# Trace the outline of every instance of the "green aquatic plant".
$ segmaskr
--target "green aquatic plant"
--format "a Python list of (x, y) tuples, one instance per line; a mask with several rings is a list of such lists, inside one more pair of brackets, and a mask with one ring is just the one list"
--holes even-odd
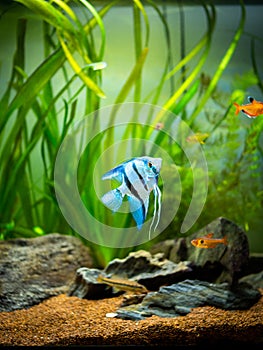
[(209, 84), (206, 89), (206, 90), (201, 99), (188, 121), (190, 125), (191, 125), (196, 118), (196, 117), (202, 110), (207, 101), (211, 96), (214, 91), (217, 84), (222, 74), (226, 68), (229, 62), (235, 51), (236, 47), (243, 32), (245, 23), (246, 15), (245, 7), (242, 1), (241, 3), (241, 10), (242, 10), (240, 22), (235, 34), (226, 52), (218, 66)]
[[(12, 75), (7, 88), (0, 101), (1, 111), (0, 125), (1, 157), (1, 184), (0, 188), (1, 198), (0, 210), (1, 214), (1, 221), (5, 228), (1, 233), (3, 238), (13, 237), (13, 233), (32, 236), (37, 233), (32, 229), (36, 225), (42, 226), (45, 232), (59, 228), (64, 221), (62, 217), (57, 216), (58, 211), (53, 188), (53, 176), (52, 172), (57, 151), (62, 140), (74, 119), (77, 100), (80, 91), (85, 87), (94, 94), (98, 102), (104, 95), (98, 84), (101, 78), (100, 70), (87, 75), (88, 69), (79, 69), (79, 65), (73, 59), (71, 53), (75, 50), (79, 52), (85, 64), (100, 60), (103, 55), (104, 37), (102, 18), (114, 3), (112, 2), (104, 7), (99, 14), (90, 4), (82, 1), (84, 5), (94, 16), (86, 25), (82, 25), (66, 3), (57, 1), (52, 4), (44, 1), (19, 1), (44, 20), (43, 25), (43, 37), (45, 56), (43, 60), (28, 77), (25, 71), (25, 46), (27, 27), (27, 19), (19, 19), (17, 25), (17, 48), (14, 58)], [(36, 149), (40, 152), (44, 171), (42, 190), (36, 185), (32, 175), (34, 166), (32, 162)], [(100, 27), (102, 47), (97, 51), (95, 46), (87, 45), (87, 41), (91, 32), (96, 25)], [(64, 75), (64, 81), (58, 91), (54, 92), (52, 83), (61, 70)], [(82, 79), (83, 84), (71, 97), (70, 88), (78, 76)], [(69, 77), (65, 69), (66, 58), (69, 61), (75, 73)], [(71, 16), (71, 21), (62, 13), (61, 9)], [(57, 36), (54, 40), (53, 29), (57, 29)], [(14, 222), (15, 226), (10, 230), (9, 222)], [(67, 100), (63, 97), (66, 92), (70, 96)], [(83, 52), (84, 48), (88, 48), (90, 52)], [(58, 116), (60, 107), (63, 112)], [(61, 107), (60, 100), (64, 101)], [(47, 217), (50, 219), (45, 223)], [(58, 8), (53, 5), (57, 4)]]
[[(254, 133), (259, 133), (262, 125), (259, 120), (244, 136), (239, 134), (237, 120), (231, 117), (232, 96), (222, 103), (217, 85), (233, 54), (241, 37), (245, 21), (245, 7), (241, 1), (241, 18), (237, 29), (212, 78), (204, 85), (205, 64), (209, 57), (216, 25), (216, 7), (212, 4), (201, 4), (207, 24), (200, 32), (200, 39), (188, 52), (182, 46), (180, 60), (175, 62), (172, 52), (172, 36), (165, 5), (150, 0), (143, 2), (136, 0), (128, 2), (132, 17), (134, 62), (115, 94), (114, 103), (108, 122), (109, 128), (101, 132), (100, 117), (100, 108), (107, 92), (103, 87), (103, 69), (94, 70), (92, 64), (104, 62), (107, 45), (107, 28), (103, 19), (122, 1), (109, 1), (104, 6), (84, 0), (74, 1), (14, 0), (29, 10), (42, 23), (44, 57), (31, 72), (26, 67), (26, 40), (29, 21), (26, 16), (17, 20), (16, 50), (9, 83), (0, 100), (0, 158), (1, 162), (0, 177), (0, 232), (2, 240), (21, 236), (32, 237), (56, 231), (66, 234), (79, 235), (65, 220), (57, 201), (54, 185), (54, 172), (57, 155), (61, 146), (81, 116), (92, 115), (79, 140), (71, 139), (72, 153), (77, 153), (88, 138), (95, 136), (83, 151), (78, 167), (78, 188), (83, 202), (91, 215), (109, 225), (122, 228), (129, 227), (132, 223), (131, 215), (109, 215), (97, 198), (92, 171), (87, 171), (87, 166), (93, 170), (102, 154), (119, 140), (138, 139), (131, 146), (136, 156), (144, 152), (144, 140), (150, 140), (167, 151), (176, 164), (177, 169), (164, 167), (162, 172), (176, 183), (178, 173), (182, 181), (183, 194), (177, 214), (165, 232), (153, 241), (136, 246), (122, 247), (126, 237), (115, 237), (112, 243), (116, 248), (104, 246), (101, 232), (92, 227), (87, 227), (96, 237), (96, 242), (83, 239), (91, 248), (97, 266), (103, 266), (114, 257), (122, 257), (132, 250), (150, 246), (153, 242), (179, 234), (179, 227), (189, 206), (193, 185), (193, 173), (182, 148), (172, 142), (167, 132), (157, 131), (153, 127), (159, 122), (164, 122), (166, 131), (172, 130), (174, 121), (178, 116), (197, 131), (209, 132), (209, 136), (204, 147), (209, 163), (210, 181), (207, 206), (194, 228), (198, 228), (215, 216), (224, 214), (218, 212), (226, 192), (230, 204), (235, 194), (235, 167), (237, 163), (240, 194), (245, 192), (242, 176), (244, 165), (251, 161), (251, 150), (259, 147), (258, 137), (256, 145), (252, 142)], [(165, 58), (160, 69), (160, 78), (146, 94), (142, 91), (146, 83), (147, 60), (151, 51), (151, 22), (149, 11), (154, 12), (161, 26), (166, 47)], [(112, 126), (119, 116), (119, 107), (130, 99), (138, 104), (132, 106), (132, 116), (120, 130), (120, 134), (116, 137), (116, 130)], [(163, 106), (157, 114), (151, 113), (150, 107), (145, 126), (138, 123), (140, 105), (146, 104)], [(230, 137), (226, 143), (227, 160), (221, 164), (219, 160), (213, 163), (212, 159), (218, 151), (216, 139)], [(69, 188), (73, 164), (65, 164), (64, 172), (65, 176), (61, 192)], [(72, 198), (65, 196), (64, 201), (74, 215), (81, 219), (81, 215), (71, 202)], [(220, 111), (206, 114), (205, 108), (212, 101), (220, 105)], [(241, 136), (248, 141), (252, 148), (244, 147), (241, 156), (238, 146)], [(120, 147), (117, 152), (119, 158), (125, 158), (127, 149)], [(181, 31), (184, 31), (183, 15), (184, 7), (180, 5)], [(256, 63), (252, 54), (254, 73), (258, 76)], [(226, 128), (231, 131), (231, 137), (221, 133)], [(241, 223), (241, 210), (234, 218)], [(165, 111), (173, 112), (174, 118), (167, 117)], [(247, 200), (250, 206), (256, 198), (252, 196)], [(102, 160), (101, 167), (107, 172), (107, 165)], [(153, 145), (151, 153), (159, 152)], [(223, 182), (224, 174), (227, 174), (227, 183)], [(84, 101), (84, 107), (80, 106), (80, 100)], [(216, 193), (221, 193), (220, 198), (216, 198)], [(203, 175), (196, 172), (196, 178)], [(176, 201), (180, 201), (179, 191)], [(190, 104), (195, 107), (189, 110)], [(59, 78), (59, 86), (55, 83)], [(258, 167), (257, 162), (251, 163)]]
[[(263, 152), (262, 145), (260, 140), (263, 128), (263, 122), (262, 118), (249, 119), (241, 113), (238, 117), (234, 113), (233, 101), (242, 105), (249, 95), (245, 93), (253, 86), (258, 86), (262, 93), (262, 84), (257, 64), (255, 58), (255, 51), (254, 42), (252, 39), (251, 44), (251, 56), (252, 68), (240, 75), (236, 76), (232, 83), (233, 93), (228, 93), (215, 89), (210, 98), (219, 106), (225, 109), (225, 113), (222, 118), (220, 112), (214, 112), (214, 115), (209, 112), (205, 114), (205, 119), (207, 119), (210, 135), (205, 145), (206, 158), (209, 164), (210, 179), (209, 192), (203, 213), (198, 220), (202, 227), (209, 221), (222, 214), (227, 217), (238, 223), (248, 232), (259, 232), (261, 225), (258, 218), (262, 216), (262, 205), (263, 195), (262, 178)], [(196, 120), (196, 128), (201, 127), (200, 122), (204, 123), (204, 120)], [(256, 243), (252, 243), (252, 249), (257, 249)], [(259, 237), (256, 241), (260, 242)]]

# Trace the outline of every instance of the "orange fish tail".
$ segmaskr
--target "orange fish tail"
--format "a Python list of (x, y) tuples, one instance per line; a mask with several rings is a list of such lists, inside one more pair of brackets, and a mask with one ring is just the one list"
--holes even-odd
[(236, 108), (235, 114), (238, 115), (239, 112), (241, 108), (241, 106), (234, 102), (233, 104)]

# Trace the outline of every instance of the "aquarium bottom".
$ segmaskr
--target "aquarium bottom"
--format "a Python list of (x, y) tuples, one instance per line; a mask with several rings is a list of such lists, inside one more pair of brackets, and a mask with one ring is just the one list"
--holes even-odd
[(188, 315), (172, 318), (161, 318), (157, 316), (153, 316), (140, 321), (135, 321), (106, 317), (106, 314), (115, 312), (122, 302), (123, 295), (117, 297), (98, 300), (89, 300), (63, 294), (50, 298), (31, 308), (0, 313), (0, 345), (31, 346), (51, 346), (55, 345), (66, 346), (106, 347), (131, 346), (141, 347), (150, 346), (157, 346), (179, 348), (184, 348), (214, 346), (249, 345), (250, 348), (259, 348), (263, 343), (263, 290), (259, 289), (262, 295), (259, 301), (248, 310), (224, 310), (209, 306), (194, 308)]

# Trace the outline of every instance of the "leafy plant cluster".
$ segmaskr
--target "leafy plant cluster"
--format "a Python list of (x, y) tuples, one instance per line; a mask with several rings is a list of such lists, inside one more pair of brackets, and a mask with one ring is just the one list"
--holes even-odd
[[(29, 20), (25, 17), (17, 20), (16, 48), (9, 83), (0, 100), (0, 239), (19, 237), (32, 237), (53, 232), (78, 235), (68, 224), (59, 209), (54, 190), (54, 167), (59, 148), (77, 118), (78, 98), (85, 95), (85, 114), (93, 113), (100, 109), (102, 99), (108, 94), (103, 89), (103, 69), (94, 70), (92, 64), (104, 61), (107, 34), (103, 17), (123, 2), (117, 0), (104, 3), (76, 0), (74, 7), (69, 1), (17, 0), (13, 2), (23, 5), (43, 23), (44, 58), (31, 74), (26, 69), (26, 42)], [(133, 25), (134, 65), (116, 93), (115, 105), (124, 103), (132, 92), (134, 102), (150, 103), (158, 106), (163, 89), (170, 85), (171, 91), (162, 107), (180, 117), (193, 131), (210, 133), (203, 147), (209, 167), (209, 191), (204, 210), (192, 230), (200, 228), (216, 217), (223, 215), (229, 217), (247, 228), (262, 205), (262, 177), (259, 171), (262, 167), (262, 143), (260, 137), (263, 125), (263, 120), (259, 118), (240, 128), (240, 119), (234, 116), (232, 101), (243, 103), (248, 85), (243, 86), (241, 90), (235, 86), (232, 94), (226, 94), (218, 89), (218, 84), (235, 51), (244, 29), (246, 10), (240, 1), (240, 21), (235, 33), (212, 77), (204, 75), (205, 65), (213, 43), (216, 20), (216, 7), (212, 4), (201, 4), (208, 24), (201, 38), (189, 52), (185, 53), (181, 50), (181, 59), (174, 65), (171, 59), (171, 29), (166, 17), (165, 8), (160, 4), (150, 0), (143, 2), (135, 0), (128, 2), (132, 16)], [(149, 129), (133, 128), (129, 125), (123, 132), (123, 138), (131, 136), (139, 138), (143, 135), (154, 138), (155, 143), (167, 149), (178, 167), (183, 189), (183, 194), (177, 215), (166, 231), (156, 240), (175, 236), (189, 204), (192, 191), (192, 175), (182, 149), (171, 142), (162, 131), (154, 134)], [(144, 65), (150, 50), (151, 23), (148, 14), (149, 8), (156, 12), (162, 26), (167, 49), (160, 79), (146, 98), (142, 93)], [(84, 153), (78, 171), (80, 192), (83, 200), (94, 216), (103, 217), (101, 209), (92, 199), (95, 195), (93, 187), (86, 184), (92, 184), (93, 178), (86, 170), (88, 165), (92, 168), (103, 151), (117, 141), (113, 130), (98, 135)], [(126, 254), (129, 249), (114, 249), (87, 242), (91, 246), (97, 265), (104, 265), (114, 257)], [(252, 69), (247, 80), (251, 85), (257, 85), (263, 93), (252, 40), (251, 51)], [(94, 117), (86, 133), (99, 131), (98, 119)], [(163, 121), (160, 113), (153, 121), (149, 115), (149, 123), (155, 125)], [(171, 129), (174, 120), (168, 119), (165, 126)], [(35, 179), (36, 166), (40, 172), (40, 182)], [(120, 223), (125, 227), (131, 219), (127, 218)], [(53, 88), (59, 78), (59, 87)], [(190, 104), (195, 107), (189, 109)]]

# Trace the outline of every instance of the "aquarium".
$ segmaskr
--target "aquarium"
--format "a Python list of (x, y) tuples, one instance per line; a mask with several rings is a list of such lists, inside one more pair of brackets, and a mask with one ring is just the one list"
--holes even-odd
[[(262, 26), (262, 5), (256, 1), (116, 1), (73, 1), (15, 0), (1, 2), (0, 31), (0, 199), (0, 239), (5, 240), (18, 237), (35, 237), (55, 232), (79, 237), (92, 249), (96, 263), (104, 267), (112, 258), (125, 256), (130, 251), (148, 247), (159, 241), (189, 236), (218, 217), (226, 217), (242, 227), (247, 233), (251, 253), (263, 253), (262, 219), (263, 215), (263, 138), (263, 112), (260, 104), (263, 100), (262, 69), (263, 45)], [(237, 108), (234, 104), (251, 106), (254, 100), (259, 102), (257, 111), (252, 116), (243, 112), (247, 107)], [(126, 168), (121, 165), (132, 159), (137, 160)], [(147, 158), (162, 159), (161, 167), (151, 160)], [(138, 161), (142, 156), (146, 159), (145, 167)], [(134, 200), (126, 197), (132, 192)], [(141, 169), (135, 174), (134, 166)], [(123, 184), (126, 174), (129, 181)]]

